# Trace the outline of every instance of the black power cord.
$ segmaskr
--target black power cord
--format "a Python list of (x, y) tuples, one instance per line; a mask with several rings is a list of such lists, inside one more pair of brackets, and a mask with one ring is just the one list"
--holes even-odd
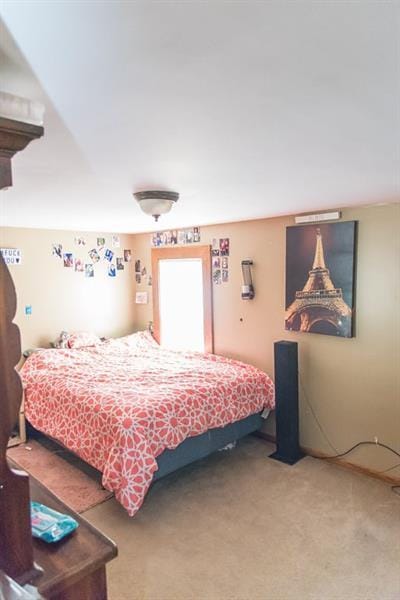
[[(331, 442), (324, 430), (309, 400), (304, 387), (301, 376), (300, 371), (298, 371), (298, 375), (301, 388), (303, 392), (303, 395), (319, 429), (330, 447), (334, 450), (335, 454), (322, 457), (311, 454), (308, 455), (321, 460), (327, 460), (341, 458), (347, 455), (362, 445), (370, 445), (383, 447), (385, 449), (400, 457), (400, 453), (394, 449), (387, 445), (378, 441), (360, 441), (344, 452), (340, 453)], [(400, 466), (400, 462), (391, 467), (382, 471), (379, 471), (380, 474), (388, 472)], [(400, 495), (400, 493), (394, 490), (400, 489), (400, 486), (392, 486), (392, 491), (398, 495)]]
[[(389, 446), (378, 441), (361, 441), (356, 444), (346, 451), (342, 453), (340, 453), (333, 455), (321, 457), (317, 457), (323, 460), (335, 459), (343, 457), (350, 453), (358, 447), (364, 445), (368, 445), (379, 446), (384, 448), (390, 451), (396, 455), (400, 457), (400, 453), (395, 450)], [(399, 464), (389, 468), (394, 470), (395, 466), (400, 466), (400, 462)]]

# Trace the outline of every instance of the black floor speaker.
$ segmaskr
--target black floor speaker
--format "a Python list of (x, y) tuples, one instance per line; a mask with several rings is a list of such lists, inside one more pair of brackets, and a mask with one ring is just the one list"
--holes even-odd
[(304, 456), (299, 447), (299, 418), (298, 395), (298, 346), (296, 342), (282, 341), (274, 343), (275, 378), (276, 420), (276, 451), (270, 457), (290, 465), (294, 464)]

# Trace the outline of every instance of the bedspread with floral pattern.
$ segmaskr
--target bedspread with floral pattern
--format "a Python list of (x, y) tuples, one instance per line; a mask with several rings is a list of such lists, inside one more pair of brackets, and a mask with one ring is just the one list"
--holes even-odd
[(132, 517), (140, 507), (157, 468), (156, 458), (167, 448), (173, 449), (188, 437), (198, 435), (211, 428), (221, 427), (267, 408), (274, 408), (274, 386), (269, 376), (256, 368), (234, 360), (211, 354), (172, 351), (161, 348), (147, 332), (140, 332), (120, 339), (109, 340), (99, 345), (77, 349), (46, 350), (35, 353), (28, 358), (21, 371), (25, 392), (25, 411), (28, 419), (34, 427), (57, 440), (103, 474), (103, 486), (114, 492), (117, 499)]

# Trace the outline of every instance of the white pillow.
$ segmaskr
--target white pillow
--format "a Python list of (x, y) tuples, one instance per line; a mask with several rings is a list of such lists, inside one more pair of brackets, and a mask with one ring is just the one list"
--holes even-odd
[(101, 339), (95, 334), (91, 332), (77, 332), (70, 335), (67, 343), (69, 348), (74, 349), (85, 347), (93, 346), (101, 343)]

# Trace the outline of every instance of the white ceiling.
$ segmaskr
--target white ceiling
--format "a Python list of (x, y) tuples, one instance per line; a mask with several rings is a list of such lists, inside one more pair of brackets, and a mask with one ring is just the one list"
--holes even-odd
[(110, 1), (2, 1), (1, 13), (4, 23), (0, 31), (1, 89), (43, 101), (46, 107), (45, 138), (32, 144), (13, 160), (14, 187), (0, 195), (0, 207), (3, 225), (134, 232), (154, 230), (153, 221), (139, 210), (131, 191), (143, 189), (171, 189), (182, 194), (178, 203), (159, 223), (162, 228), (225, 222), (369, 203), (392, 202), (400, 197), (399, 2), (233, 1)]

